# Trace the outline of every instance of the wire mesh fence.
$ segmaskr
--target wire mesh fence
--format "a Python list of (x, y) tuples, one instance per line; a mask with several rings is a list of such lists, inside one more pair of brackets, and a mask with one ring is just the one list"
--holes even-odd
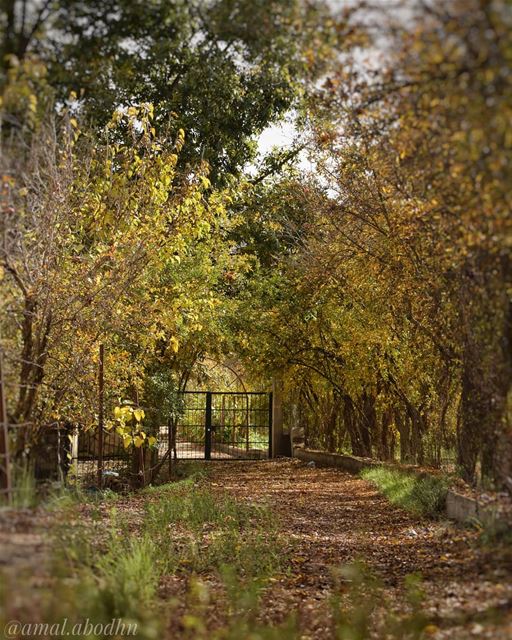
[[(261, 392), (230, 392), (188, 391), (177, 393), (173, 416), (159, 424), (158, 408), (154, 407), (149, 412), (153, 417), (153, 426), (148, 428), (148, 435), (154, 436), (156, 441), (151, 447), (144, 446), (139, 450), (127, 446), (108, 416), (114, 413), (113, 399), (104, 393), (101, 373), (102, 355), (100, 351), (99, 406), (98, 423), (87, 428), (76, 424), (57, 422), (48, 425), (8, 424), (2, 372), (0, 363), (0, 502), (6, 504), (28, 502), (19, 498), (17, 491), (29, 495), (30, 483), (61, 481), (68, 479), (104, 487), (106, 478), (121, 477), (131, 484), (143, 483), (152, 478), (168, 460), (171, 473), (171, 461), (182, 460), (213, 459), (230, 460), (270, 458), (272, 454), (272, 394)], [(23, 430), (30, 435), (30, 444), (20, 456), (19, 443), (24, 441)], [(14, 457), (9, 450), (9, 443), (15, 444), (16, 451)], [(13, 465), (12, 456), (17, 460)]]
[[(225, 392), (188, 391), (180, 393), (173, 418), (166, 424), (158, 426), (155, 433), (156, 443), (145, 457), (144, 463), (149, 470), (159, 468), (165, 460), (181, 460), (220, 459), (224, 460), (263, 459), (271, 456), (272, 394), (260, 392)], [(104, 428), (102, 439), (97, 429), (91, 430), (77, 430), (74, 436), (72, 460), (76, 475), (80, 478), (93, 474), (101, 461), (102, 473), (139, 473), (133, 451), (125, 449), (122, 438), (113, 430)]]
[(0, 496), (8, 503), (12, 503), (12, 483), (10, 457), (9, 438), (9, 432), (5, 394), (3, 364), (3, 354), (0, 350)]

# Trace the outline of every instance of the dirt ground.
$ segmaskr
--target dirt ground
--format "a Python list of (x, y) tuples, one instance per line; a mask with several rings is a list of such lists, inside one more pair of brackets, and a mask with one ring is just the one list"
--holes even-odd
[(512, 639), (512, 550), (478, 545), (476, 532), (449, 523), (417, 518), (392, 505), (368, 483), (356, 477), (331, 469), (312, 468), (295, 460), (256, 463), (215, 463), (212, 467), (211, 482), (243, 500), (265, 502), (271, 505), (280, 520), (280, 528), (289, 540), (292, 569), (290, 576), (282, 578), (269, 597), (269, 615), (278, 619), (296, 607), (310, 638), (326, 638), (325, 605), (333, 583), (332, 569), (358, 559), (365, 561), (384, 583), (384, 593), (392, 601), (399, 602), (405, 576), (412, 573), (421, 574), (426, 595), (425, 610), (439, 630), (432, 633), (439, 639), (491, 638), (498, 640)]
[[(323, 640), (328, 637), (329, 617), (329, 598), (334, 585), (333, 570), (358, 559), (363, 560), (384, 584), (383, 597), (399, 610), (402, 606), (404, 578), (412, 573), (421, 575), (425, 596), (424, 611), (432, 622), (430, 631), (437, 640), (462, 640), (476, 638), (499, 640), (512, 639), (512, 548), (483, 545), (474, 530), (455, 526), (451, 523), (417, 518), (392, 505), (368, 483), (356, 477), (331, 469), (313, 468), (297, 461), (278, 460), (257, 462), (210, 462), (208, 481), (215, 492), (226, 492), (243, 501), (269, 504), (276, 515), (289, 557), (289, 570), (276, 578), (264, 598), (263, 617), (268, 621), (281, 622), (293, 611), (297, 612), (305, 640)], [(29, 574), (35, 590), (45, 583), (45, 560), (49, 555), (47, 534), (51, 527), (52, 514), (40, 509), (0, 513), (0, 572), (14, 581), (19, 574)], [(179, 596), (186, 591), (186, 579), (172, 578), (162, 586), (161, 595)], [(135, 521), (145, 498), (141, 494), (124, 498), (118, 508), (132, 510)]]

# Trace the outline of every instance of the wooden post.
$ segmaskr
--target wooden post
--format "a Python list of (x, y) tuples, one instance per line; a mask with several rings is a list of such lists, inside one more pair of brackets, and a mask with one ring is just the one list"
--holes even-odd
[(98, 487), (101, 489), (103, 485), (103, 450), (104, 436), (103, 432), (104, 424), (104, 345), (100, 343), (99, 352), (98, 390), (98, 466), (97, 470), (98, 476)]
[(174, 421), (175, 419), (173, 415), (167, 422), (168, 426), (168, 468), (169, 482), (171, 479), (173, 469), (172, 467), (173, 445), (173, 441)]
[(273, 459), (273, 409), (273, 392), (268, 393), (268, 441), (269, 439), (268, 446), (268, 457)]
[(9, 444), (7, 413), (4, 384), (3, 364), (2, 353), (0, 350), (0, 489), (6, 494), (9, 505), (12, 499), (12, 492), (10, 467)]

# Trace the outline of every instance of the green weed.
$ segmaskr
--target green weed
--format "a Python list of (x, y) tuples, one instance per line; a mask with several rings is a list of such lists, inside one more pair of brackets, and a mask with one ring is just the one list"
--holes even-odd
[(55, 530), (56, 550), (54, 560), (53, 573), (58, 579), (55, 584), (55, 591), (46, 606), (46, 619), (57, 621), (67, 617), (72, 623), (87, 619), (95, 623), (107, 623), (117, 618), (128, 624), (138, 624), (138, 638), (156, 638), (160, 622), (152, 616), (158, 586), (163, 570), (156, 544), (147, 536), (140, 536), (129, 532), (116, 510), (112, 509), (110, 513), (110, 526), (106, 533), (100, 519), (86, 526), (80, 523), (70, 524), (63, 520)]
[[(157, 499), (147, 502), (143, 528), (145, 533), (157, 542), (162, 558), (166, 558), (167, 565), (176, 568), (180, 566), (189, 571), (200, 572), (213, 568), (219, 569), (229, 564), (235, 567), (239, 575), (250, 577), (261, 577), (270, 575), (281, 563), (276, 528), (270, 512), (265, 506), (240, 503), (226, 496), (213, 494), (207, 487), (187, 480), (165, 485), (149, 493)], [(179, 527), (181, 535), (173, 538), (171, 532), (176, 532)]]
[[(180, 636), (185, 640), (238, 640), (243, 637), (264, 640), (299, 640), (302, 634), (297, 618), (291, 615), (279, 626), (262, 622), (262, 596), (271, 576), (282, 570), (285, 557), (274, 517), (267, 507), (233, 500), (230, 496), (215, 492), (192, 476), (184, 480), (143, 491), (146, 496), (143, 521), (136, 524), (116, 508), (110, 509), (106, 528), (105, 499), (97, 504), (88, 500), (86, 525), (74, 514), (79, 493), (61, 493), (55, 499), (55, 508), (62, 507), (54, 546), (60, 550), (55, 559), (53, 588), (42, 611), (47, 621), (59, 621), (66, 617), (72, 623), (88, 618), (94, 623), (107, 623), (113, 619), (138, 626), (137, 637), (146, 640), (162, 637), (171, 603), (163, 604), (158, 597), (159, 584), (164, 575), (179, 574), (190, 579), (185, 612), (179, 619)], [(363, 564), (342, 568), (335, 576), (336, 588), (331, 602), (332, 636), (338, 640), (368, 640), (377, 630), (392, 640), (422, 638), (428, 625), (422, 610), (423, 599), (418, 578), (409, 578), (406, 585), (406, 601), (402, 611), (382, 615), (383, 609), (391, 610), (383, 587)], [(225, 611), (220, 628), (211, 628), (210, 614), (213, 606)], [(214, 571), (218, 579), (213, 588), (200, 578), (201, 574)]]
[(38, 497), (33, 465), (27, 462), (12, 464), (12, 506), (16, 508), (30, 508), (35, 507), (38, 503)]
[[(422, 609), (424, 598), (420, 578), (415, 575), (408, 575), (405, 580), (405, 605), (400, 613), (393, 613), (386, 599), (384, 586), (363, 562), (342, 566), (335, 574), (336, 587), (331, 602), (331, 609), (333, 624), (333, 635), (336, 640), (367, 640), (374, 637), (385, 638), (392, 640), (420, 640), (425, 637), (425, 630), (428, 630), (429, 622)], [(385, 606), (388, 614), (379, 621), (376, 613)]]
[[(264, 640), (298, 640), (303, 636), (298, 626), (297, 617), (291, 613), (282, 624), (275, 625), (263, 623), (260, 618), (261, 608), (261, 590), (252, 582), (241, 581), (232, 568), (225, 568), (222, 573), (222, 593), (214, 592), (200, 579), (192, 579), (186, 599), (186, 613), (180, 618), (180, 626), (183, 630), (181, 637), (185, 640), (239, 640), (243, 639)], [(209, 624), (209, 608), (214, 602), (216, 606), (221, 606), (224, 613), (223, 625), (219, 628), (212, 629)]]
[(149, 537), (145, 536), (138, 538), (132, 536), (124, 539), (112, 535), (109, 541), (109, 547), (106, 553), (99, 558), (96, 564), (96, 569), (100, 587), (99, 591), (102, 604), (112, 619), (120, 617), (132, 619), (137, 619), (139, 611), (146, 609), (151, 605), (156, 593), (160, 576), (158, 561), (158, 550), (155, 544)]
[(448, 479), (441, 477), (415, 475), (398, 470), (383, 468), (368, 468), (361, 472), (361, 477), (374, 483), (381, 492), (393, 503), (417, 515), (432, 516), (438, 515), (444, 507), (448, 485)]

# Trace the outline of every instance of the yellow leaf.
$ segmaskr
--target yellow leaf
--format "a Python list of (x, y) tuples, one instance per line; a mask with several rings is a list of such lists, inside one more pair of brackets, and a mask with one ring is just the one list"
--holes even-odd
[(141, 409), (135, 409), (133, 413), (134, 413), (135, 418), (139, 423), (145, 416), (145, 412)]
[(439, 629), (436, 625), (432, 624), (428, 624), (424, 629), (424, 632), (429, 635), (432, 635), (436, 633)]
[(179, 343), (178, 339), (174, 336), (170, 338), (170, 344), (171, 350), (175, 353), (177, 353), (179, 349)]

